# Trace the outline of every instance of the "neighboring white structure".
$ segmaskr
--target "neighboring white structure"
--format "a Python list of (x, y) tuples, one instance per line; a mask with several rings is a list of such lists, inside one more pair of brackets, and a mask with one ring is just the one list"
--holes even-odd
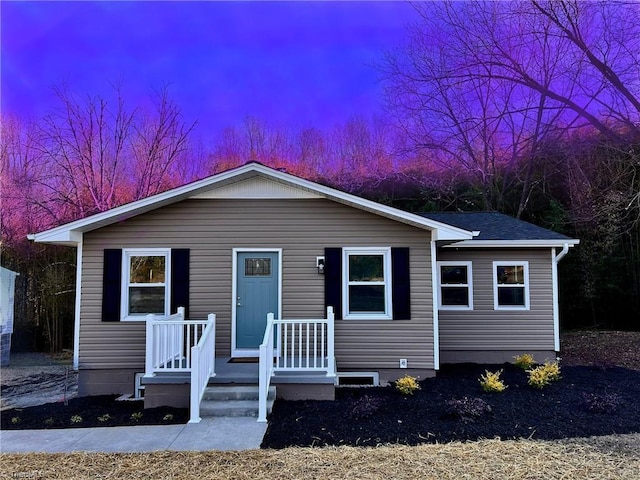
[(11, 340), (11, 335), (13, 332), (15, 279), (19, 274), (3, 267), (0, 267), (0, 366), (6, 366), (9, 364)]

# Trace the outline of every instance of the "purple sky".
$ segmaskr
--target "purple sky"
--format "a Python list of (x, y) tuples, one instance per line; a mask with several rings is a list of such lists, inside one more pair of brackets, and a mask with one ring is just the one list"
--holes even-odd
[(3, 112), (17, 114), (23, 118), (39, 118), (54, 105), (52, 87), (66, 81), (75, 93), (109, 95), (109, 83), (120, 80), (129, 106), (141, 105), (152, 91), (168, 84), (170, 95), (182, 108), (186, 120), (199, 120), (198, 134), (206, 137), (218, 132), (221, 128), (240, 124), (248, 114), (273, 124), (294, 127), (331, 127), (359, 113), (367, 117), (381, 110), (379, 74), (373, 66), (385, 50), (390, 50), (402, 43), (406, 26), (414, 16), (413, 7), (403, 2), (77, 2), (1, 2), (1, 107)]

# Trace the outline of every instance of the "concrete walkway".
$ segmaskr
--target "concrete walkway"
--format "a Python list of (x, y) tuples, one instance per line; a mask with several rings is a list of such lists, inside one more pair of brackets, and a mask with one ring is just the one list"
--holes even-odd
[(228, 417), (226, 418), (204, 418), (197, 424), (153, 426), (113, 427), (41, 430), (22, 430), (0, 431), (0, 453), (20, 453), (35, 452), (52, 453), (81, 451), (82, 452), (130, 453), (137, 452), (149, 452), (161, 450), (182, 451), (239, 450), (258, 449), (266, 431), (267, 423), (259, 423), (253, 417)]

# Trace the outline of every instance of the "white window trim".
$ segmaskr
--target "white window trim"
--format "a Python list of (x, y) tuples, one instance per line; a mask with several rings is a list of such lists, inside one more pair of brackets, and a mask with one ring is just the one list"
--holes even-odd
[[(473, 286), (472, 263), (471, 261), (437, 261), (437, 272), (439, 293), (438, 300), (440, 310), (455, 310), (459, 311), (464, 310), (473, 310)], [(467, 284), (443, 284), (441, 277), (441, 266), (465, 266), (467, 269)], [(468, 305), (444, 305), (442, 302), (443, 297), (442, 292), (442, 287), (466, 287), (468, 292)]]
[[(529, 261), (493, 261), (493, 283), (494, 305), (494, 310), (518, 310), (522, 311), (526, 310), (530, 310), (530, 304), (529, 293), (530, 289), (529, 276)], [(498, 285), (497, 270), (498, 266), (523, 266), (524, 284), (506, 284), (502, 287)], [(519, 306), (499, 305), (498, 300), (498, 288), (507, 288), (509, 287), (524, 287), (524, 306)]]
[[(391, 247), (343, 247), (342, 272), (342, 295), (343, 319), (348, 320), (393, 320), (392, 297), (392, 276), (391, 253)], [(349, 293), (348, 268), (349, 264), (348, 260), (350, 255), (383, 255), (383, 266), (384, 282), (363, 282), (363, 284), (381, 285), (385, 286), (385, 313), (357, 313), (349, 314)], [(359, 282), (351, 283), (357, 285)]]
[[(170, 296), (171, 266), (171, 249), (163, 248), (127, 248), (122, 250), (122, 267), (121, 290), (121, 317), (122, 321), (146, 321), (146, 314), (130, 315), (128, 311), (129, 300), (130, 256), (165, 256), (165, 302), (163, 315), (166, 316), (170, 314)], [(149, 286), (160, 286), (163, 284), (145, 284)]]

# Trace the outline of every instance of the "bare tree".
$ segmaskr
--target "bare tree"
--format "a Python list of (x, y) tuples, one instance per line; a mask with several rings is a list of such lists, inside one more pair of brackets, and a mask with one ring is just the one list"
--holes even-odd
[(415, 7), (420, 19), (410, 30), (410, 38), (406, 47), (386, 56), (382, 69), (387, 78), (387, 102), (398, 123), (411, 138), (415, 148), (440, 152), (430, 158), (443, 159), (443, 167), (462, 169), (475, 176), (482, 187), (485, 208), (502, 208), (505, 193), (516, 183), (522, 188), (516, 213), (519, 217), (524, 212), (534, 186), (534, 161), (541, 145), (570, 131), (587, 125), (617, 141), (621, 138), (620, 127), (635, 128), (635, 99), (640, 77), (638, 67), (638, 36), (620, 32), (610, 18), (624, 18), (631, 32), (636, 32), (640, 25), (637, 5), (576, 2), (440, 2), (436, 3), (417, 3)]
[(188, 162), (188, 159), (182, 156), (188, 149), (189, 135), (195, 126), (195, 122), (187, 125), (182, 119), (181, 109), (169, 98), (167, 87), (156, 94), (155, 111), (153, 115), (140, 118), (133, 126), (134, 134), (130, 139), (132, 155), (134, 176), (134, 199), (141, 199), (182, 183), (185, 179), (177, 177), (180, 170), (178, 162)]
[(116, 88), (116, 99), (112, 108), (107, 100), (99, 96), (87, 97), (82, 101), (63, 87), (55, 90), (60, 102), (59, 108), (44, 118), (39, 134), (42, 159), (48, 166), (46, 176), (39, 181), (51, 190), (51, 196), (58, 204), (58, 211), (68, 211), (67, 216), (74, 218), (82, 217), (94, 212), (107, 210), (118, 204), (117, 190), (123, 183), (122, 176), (126, 151), (126, 141), (130, 135), (134, 114), (126, 110), (122, 98)]

